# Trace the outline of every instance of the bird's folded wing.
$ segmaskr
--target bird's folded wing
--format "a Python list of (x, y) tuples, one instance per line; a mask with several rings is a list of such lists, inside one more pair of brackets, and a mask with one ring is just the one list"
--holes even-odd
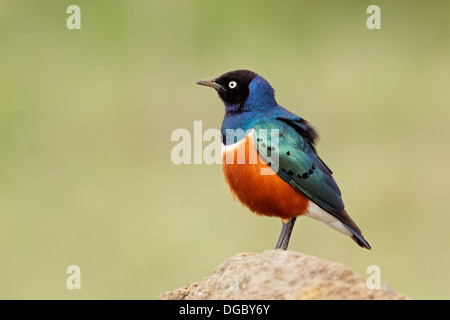
[(296, 120), (290, 120), (273, 118), (258, 120), (254, 126), (256, 138), (254, 142), (260, 156), (266, 163), (270, 163), (272, 168), (277, 175), (311, 200), (323, 209), (339, 219), (343, 219), (344, 205), (341, 196), (341, 192), (332, 176), (332, 172), (328, 168), (316, 154), (313, 144), (309, 136), (303, 136), (301, 131), (302, 127), (295, 127)]

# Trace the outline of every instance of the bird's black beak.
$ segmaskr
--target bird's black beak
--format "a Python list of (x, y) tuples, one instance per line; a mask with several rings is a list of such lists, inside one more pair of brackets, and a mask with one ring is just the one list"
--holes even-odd
[(201, 85), (211, 87), (217, 90), (223, 90), (224, 92), (224, 88), (219, 84), (215, 82), (215, 79), (207, 79), (203, 80), (200, 80), (195, 83)]

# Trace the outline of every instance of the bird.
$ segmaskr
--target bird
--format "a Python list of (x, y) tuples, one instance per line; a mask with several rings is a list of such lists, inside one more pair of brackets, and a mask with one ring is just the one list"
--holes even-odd
[(345, 210), (341, 192), (334, 178), (331, 170), (318, 155), (316, 150), (317, 132), (309, 122), (279, 105), (275, 99), (275, 92), (270, 83), (254, 71), (240, 69), (225, 73), (216, 78), (197, 81), (196, 84), (213, 88), (216, 90), (225, 107), (225, 113), (221, 128), (222, 140), (222, 167), (225, 179), (234, 198), (238, 200), (251, 211), (261, 216), (277, 217), (282, 219), (282, 228), (275, 249), (287, 250), (296, 218), (302, 216), (310, 217), (321, 222), (335, 230), (350, 237), (361, 247), (371, 250), (371, 246), (364, 238), (360, 229)]

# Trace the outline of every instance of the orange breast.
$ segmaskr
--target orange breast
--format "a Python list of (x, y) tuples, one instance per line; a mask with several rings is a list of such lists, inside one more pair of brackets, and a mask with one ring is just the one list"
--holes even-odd
[[(256, 153), (256, 149), (253, 143), (253, 138), (249, 135), (245, 140), (238, 144), (236, 148), (224, 151), (223, 154), (223, 170), (225, 179), (229, 186), (233, 195), (238, 198), (241, 202), (253, 212), (261, 215), (281, 217), (284, 221), (307, 212), (309, 200), (304, 195), (297, 191), (290, 185), (275, 174), (271, 175), (261, 175), (262, 170), (273, 170), (258, 156), (256, 156), (256, 161), (251, 161)], [(243, 160), (245, 154), (245, 159), (244, 163), (238, 163), (238, 159)]]

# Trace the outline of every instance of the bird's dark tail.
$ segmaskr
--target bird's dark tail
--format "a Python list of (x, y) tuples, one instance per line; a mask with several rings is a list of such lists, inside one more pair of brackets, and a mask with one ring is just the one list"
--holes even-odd
[(351, 238), (360, 246), (369, 250), (371, 250), (371, 247), (367, 241), (363, 237), (360, 229), (347, 213), (346, 210), (344, 210), (338, 214), (334, 213), (333, 216), (340, 220), (346, 228), (350, 231), (352, 235)]
[(352, 228), (346, 224), (344, 224), (352, 233), (353, 234), (352, 239), (360, 246), (369, 250), (371, 250), (371, 246), (369, 244), (364, 238), (361, 233), (359, 233)]

